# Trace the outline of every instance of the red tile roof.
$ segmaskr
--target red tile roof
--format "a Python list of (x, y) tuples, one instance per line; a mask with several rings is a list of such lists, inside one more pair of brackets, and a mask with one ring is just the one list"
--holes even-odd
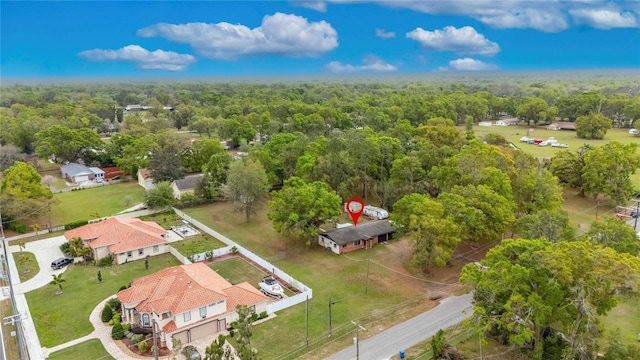
[(150, 312), (161, 314), (169, 311), (173, 314), (178, 314), (223, 300), (227, 302), (227, 312), (234, 311), (237, 304), (243, 304), (249, 306), (268, 301), (267, 297), (246, 282), (234, 286), (227, 281), (206, 265), (202, 263), (196, 263), (166, 268), (154, 274), (133, 280), (130, 288), (120, 291), (117, 295), (122, 303), (138, 303), (134, 308), (140, 312)]
[(155, 245), (165, 244), (166, 240), (162, 237), (167, 231), (154, 222), (148, 221), (144, 221), (134, 218), (117, 218), (113, 217), (102, 221), (90, 224), (74, 229), (68, 231), (63, 234), (67, 240), (78, 237), (84, 240), (91, 248), (95, 249), (107, 246), (109, 250), (114, 253), (120, 253), (148, 247)]

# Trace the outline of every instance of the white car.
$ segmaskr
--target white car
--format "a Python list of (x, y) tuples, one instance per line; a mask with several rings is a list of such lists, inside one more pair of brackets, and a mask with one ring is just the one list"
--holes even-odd
[(629, 130), (629, 134), (633, 135), (637, 135), (640, 134), (640, 130), (633, 128)]

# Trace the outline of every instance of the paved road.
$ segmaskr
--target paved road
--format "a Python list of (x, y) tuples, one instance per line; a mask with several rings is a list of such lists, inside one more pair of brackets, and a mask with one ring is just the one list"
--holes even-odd
[[(466, 294), (461, 296), (446, 298), (435, 308), (380, 333), (365, 340), (360, 340), (359, 353), (360, 359), (369, 360), (379, 360), (388, 359), (398, 354), (400, 350), (405, 350), (433, 336), (440, 329), (446, 329), (460, 322), (472, 314), (472, 294)], [(356, 358), (356, 346), (352, 346), (327, 358), (327, 360), (350, 360)]]

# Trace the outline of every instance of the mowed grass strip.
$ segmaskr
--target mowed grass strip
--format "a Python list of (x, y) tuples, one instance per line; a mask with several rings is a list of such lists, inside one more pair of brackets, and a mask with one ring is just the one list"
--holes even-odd
[[(145, 270), (144, 260), (136, 261), (121, 265), (106, 267), (72, 265), (61, 275), (65, 281), (62, 286), (64, 293), (60, 295), (54, 295), (58, 290), (58, 286), (48, 285), (26, 294), (27, 301), (42, 345), (49, 348), (89, 334), (93, 329), (89, 319), (91, 311), (104, 299), (117, 293), (121, 286), (128, 286), (133, 279), (154, 273), (162, 269), (180, 264), (176, 258), (170, 254), (149, 257), (149, 269)], [(97, 271), (101, 271), (103, 282), (97, 283)]]
[(222, 248), (226, 246), (225, 244), (211, 236), (207, 234), (202, 233), (186, 239), (175, 242), (170, 243), (170, 245), (180, 252), (183, 255), (187, 257), (216, 249)]
[[(406, 259), (406, 246), (401, 242), (395, 241), (369, 249), (338, 256), (316, 245), (306, 246), (303, 240), (290, 240), (275, 232), (264, 208), (247, 223), (243, 214), (235, 212), (233, 204), (227, 202), (186, 209), (186, 213), (261, 256), (271, 260), (273, 264), (313, 289), (313, 298), (309, 300), (309, 328), (310, 348), (306, 349), (306, 307), (304, 303), (278, 312), (277, 317), (255, 327), (252, 343), (260, 352), (261, 357), (267, 359), (292, 358), (303, 355), (308, 359), (321, 358), (342, 347), (350, 345), (351, 337), (345, 335), (353, 331), (351, 320), (359, 320), (373, 329), (362, 337), (371, 336), (379, 330), (416, 315), (434, 306), (435, 302), (427, 300), (430, 293), (428, 284), (419, 278), (421, 274), (411, 278), (401, 266)], [(328, 338), (329, 300), (334, 303), (332, 307), (332, 329), (335, 335), (332, 339)], [(330, 348), (317, 350), (312, 353), (306, 353), (327, 344), (329, 340), (336, 341)], [(230, 279), (242, 279), (239, 275), (223, 272)], [(217, 269), (225, 262), (211, 264), (212, 268)]]
[(60, 350), (50, 354), (48, 358), (50, 360), (80, 360), (95, 359), (106, 360), (113, 359), (105, 349), (99, 339), (92, 339), (65, 349)]
[[(51, 222), (52, 226), (59, 226), (72, 221), (83, 220), (98, 217), (111, 216), (132, 206), (144, 201), (145, 195), (145, 190), (135, 182), (128, 182), (101, 186), (76, 191), (72, 191), (54, 194), (54, 199), (59, 201), (51, 209)], [(46, 214), (37, 219), (39, 224), (47, 224), (49, 220)]]
[[(20, 282), (25, 282), (34, 277), (38, 273), (40, 269), (37, 261), (34, 254), (30, 252), (26, 252), (14, 252), (13, 255), (15, 263), (17, 267), (20, 280)], [(25, 260), (23, 262), (23, 255)]]
[[(19, 359), (20, 357), (19, 349), (16, 336), (10, 336), (11, 332), (16, 330), (15, 325), (7, 324), (3, 321), (0, 325), (2, 328), (2, 332), (3, 334), (2, 339), (7, 359)], [(12, 304), (10, 299), (7, 299), (0, 301), (0, 315), (4, 318), (13, 315), (13, 309)]]

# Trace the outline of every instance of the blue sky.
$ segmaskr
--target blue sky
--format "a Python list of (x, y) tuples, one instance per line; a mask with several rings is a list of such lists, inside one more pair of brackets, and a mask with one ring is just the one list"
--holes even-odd
[(315, 1), (82, 1), (4, 1), (0, 1), (0, 74), (1, 78), (26, 77), (114, 77), (290, 75), (345, 73), (404, 73), (452, 71), (640, 68), (640, 1), (577, 0), (573, 1), (539, 0), (483, 0), (415, 1), (387, 0), (361, 1), (339, 0)]

